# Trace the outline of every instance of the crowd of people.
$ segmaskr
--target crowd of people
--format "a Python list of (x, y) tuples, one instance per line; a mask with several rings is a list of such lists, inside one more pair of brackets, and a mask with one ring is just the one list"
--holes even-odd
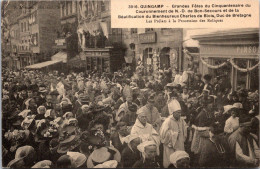
[(193, 74), (187, 71), (181, 72), (169, 70), (162, 70), (148, 76), (144, 75), (142, 70), (137, 68), (135, 72), (120, 71), (113, 73), (85, 72), (78, 73), (72, 72), (66, 74), (56, 71), (47, 72), (36, 70), (27, 70), (15, 71), (7, 69), (2, 69), (2, 163), (4, 167), (17, 168), (132, 168), (182, 168), (197, 167), (259, 167), (259, 91), (252, 91), (241, 88), (236, 91), (232, 90), (227, 76), (218, 76), (212, 79), (211, 75)]

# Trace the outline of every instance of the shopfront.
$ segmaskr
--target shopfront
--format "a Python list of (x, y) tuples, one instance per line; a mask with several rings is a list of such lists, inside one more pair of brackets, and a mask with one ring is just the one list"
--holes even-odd
[(183, 68), (182, 44), (182, 29), (150, 29), (151, 30), (147, 30), (146, 29), (144, 33), (138, 33), (138, 43), (136, 44), (137, 58), (138, 60), (138, 56), (144, 66), (145, 70), (145, 73), (157, 71), (162, 68), (162, 70), (171, 68), (173, 69), (177, 68), (178, 70), (182, 70)]
[[(121, 67), (124, 62), (123, 51), (119, 49), (109, 48), (86, 48), (80, 53), (78, 61), (82, 62), (77, 65), (85, 68), (85, 70), (97, 71), (102, 73), (105, 72), (114, 72), (121, 68)], [(76, 64), (72, 64), (70, 65), (74, 65)], [(75, 63), (77, 63), (76, 60)]]
[(259, 71), (258, 67), (259, 63), (259, 29), (238, 29), (234, 30), (231, 30), (202, 35), (194, 36), (193, 39), (198, 40), (200, 45), (200, 71), (204, 74), (210, 73), (213, 77), (226, 74), (229, 78), (233, 90), (236, 90), (242, 88), (257, 90), (259, 89)]

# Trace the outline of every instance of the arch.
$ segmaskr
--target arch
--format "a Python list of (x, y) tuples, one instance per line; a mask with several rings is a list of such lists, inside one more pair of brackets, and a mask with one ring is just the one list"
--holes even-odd
[(170, 63), (170, 47), (164, 47), (160, 52), (159, 56), (160, 60), (160, 68), (167, 69), (171, 66)]

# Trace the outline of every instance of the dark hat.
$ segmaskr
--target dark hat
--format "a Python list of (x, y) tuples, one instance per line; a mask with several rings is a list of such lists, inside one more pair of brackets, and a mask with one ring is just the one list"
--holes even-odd
[(231, 92), (230, 96), (237, 96), (237, 92), (236, 91), (232, 91), (234, 92)]
[(53, 90), (55, 91), (51, 91), (49, 94), (49, 95), (53, 95), (58, 96), (59, 94), (57, 90)]
[(203, 76), (199, 73), (196, 73), (195, 76), (198, 76), (200, 78)]
[(107, 114), (102, 113), (102, 114), (97, 115), (94, 120), (91, 121), (89, 125), (90, 128), (94, 127), (95, 124), (102, 124), (103, 125), (105, 129), (107, 129), (110, 121), (109, 116), (105, 115)]
[(247, 91), (243, 89), (244, 90), (240, 90), (238, 93), (238, 96), (243, 97), (247, 97), (248, 95)]
[(153, 103), (155, 102), (155, 97), (156, 93), (152, 93), (148, 98), (148, 102)]
[(69, 155), (62, 155), (57, 161), (57, 167), (60, 168), (67, 167), (71, 166), (71, 160)]
[(66, 139), (60, 142), (59, 147), (58, 146), (57, 152), (62, 154), (67, 152), (73, 150), (80, 145), (80, 137), (77, 135), (72, 135), (70, 136)]
[(26, 85), (22, 85), (18, 87), (18, 91), (20, 91), (27, 90), (27, 86)]
[(206, 74), (206, 76), (205, 74), (203, 78), (208, 81), (210, 81), (212, 77), (212, 76), (208, 74)]

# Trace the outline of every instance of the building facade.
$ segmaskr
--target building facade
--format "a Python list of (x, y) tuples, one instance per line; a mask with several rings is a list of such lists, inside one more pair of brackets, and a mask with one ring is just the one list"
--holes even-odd
[(56, 55), (59, 56), (65, 56), (65, 62), (70, 59), (74, 57), (78, 54), (78, 39), (77, 32), (78, 22), (78, 18), (77, 13), (78, 15), (77, 1), (59, 1), (60, 18), (61, 19), (57, 21), (60, 22), (60, 27), (58, 31), (57, 32), (57, 38), (55, 41), (55, 46), (53, 46), (54, 52), (59, 54)]
[(77, 29), (79, 44), (79, 51), (80, 51), (78, 59), (76, 58), (73, 60), (71, 65), (76, 65), (81, 67), (87, 70), (90, 70), (102, 72), (106, 72), (115, 71), (121, 68), (124, 61), (124, 48), (122, 42), (122, 29), (111, 29), (110, 1), (82, 1), (78, 1), (78, 29)]
[(57, 29), (59, 31), (60, 23), (56, 21), (60, 19), (59, 3), (55, 1), (25, 1), (10, 1), (5, 7), (6, 12), (4, 16), (6, 18), (10, 21), (8, 24), (9, 36), (9, 40), (7, 44), (9, 44), (11, 48), (10, 52), (10, 56), (12, 56), (12, 67), (16, 69), (20, 69), (33, 64), (44, 61), (49, 60), (53, 53), (52, 46), (54, 46), (57, 35)]
[(199, 58), (200, 56), (200, 71), (204, 74), (210, 73), (213, 77), (221, 75), (226, 75), (229, 77), (231, 85), (233, 90), (241, 89), (242, 88), (255, 90), (259, 90), (259, 68), (258, 70), (260, 52), (259, 54), (259, 29), (249, 28), (251, 29), (235, 29), (231, 30), (219, 31), (207, 34), (194, 36), (192, 38), (199, 41), (200, 49)]
[(4, 1), (6, 2), (2, 2), (2, 30), (1, 28), (2, 34), (2, 39), (1, 44), (2, 42), (2, 61), (3, 65), (7, 66), (10, 68), (16, 68), (17, 55), (19, 43), (20, 31), (19, 24), (17, 18), (22, 14), (22, 10), (21, 6), (25, 3), (23, 2), (19, 3), (16, 1)]
[(146, 72), (161, 69), (166, 69), (170, 68), (174, 69), (183, 70), (182, 44), (183, 42), (183, 29), (176, 29), (160, 28), (162, 29), (154, 28), (139, 29), (133, 28), (131, 29), (123, 29), (123, 42), (128, 48), (126, 53), (126, 57), (133, 56), (134, 60), (132, 61), (141, 61), (145, 68)]

